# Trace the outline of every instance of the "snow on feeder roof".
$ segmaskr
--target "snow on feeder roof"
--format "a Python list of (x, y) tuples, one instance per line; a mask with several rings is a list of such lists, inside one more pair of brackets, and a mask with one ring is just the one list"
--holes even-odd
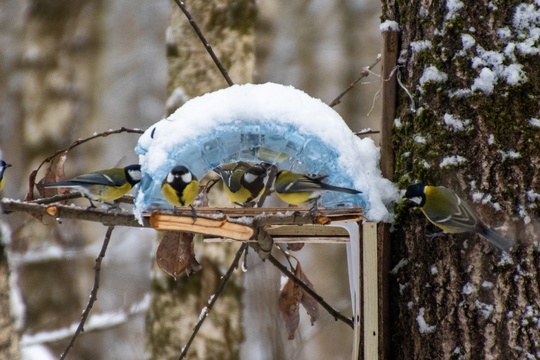
[(318, 204), (325, 207), (346, 206), (364, 208), (366, 218), (372, 221), (391, 221), (386, 205), (397, 198), (397, 190), (389, 180), (382, 178), (379, 166), (380, 151), (369, 138), (361, 139), (354, 135), (337, 112), (322, 102), (293, 87), (270, 83), (258, 85), (252, 84), (236, 85), (195, 98), (187, 102), (167, 118), (150, 127), (140, 138), (135, 150), (140, 155), (143, 177), (136, 194), (135, 213), (139, 218), (142, 213), (156, 209), (172, 209), (160, 194), (161, 183), (171, 168), (177, 165), (185, 165), (200, 179), (215, 167), (242, 161), (255, 163), (264, 161), (294, 172), (330, 175), (326, 182), (334, 185), (358, 189), (363, 194), (325, 193)]

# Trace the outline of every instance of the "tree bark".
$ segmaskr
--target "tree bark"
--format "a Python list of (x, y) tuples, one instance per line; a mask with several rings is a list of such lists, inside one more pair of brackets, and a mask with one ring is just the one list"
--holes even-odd
[(11, 292), (10, 285), (11, 270), (9, 265), (6, 246), (10, 243), (8, 228), (2, 216), (0, 216), (0, 359), (18, 359), (20, 355), (19, 348), (19, 329), (16, 328), (15, 315), (22, 316), (22, 313), (14, 314), (13, 310), (19, 310), (21, 309), (13, 309), (13, 305), (17, 300), (11, 302), (10, 298), (17, 296)]
[(493, 4), (469, 0), (453, 2), (439, 1), (415, 1), (404, 3), (383, 0), (383, 20), (396, 20), (400, 29), (400, 79), (412, 98), (403, 90), (399, 90), (393, 141), (395, 156), (394, 178), (402, 188), (417, 181), (450, 187), (474, 207), (484, 222), (515, 242), (511, 255), (502, 256), (483, 239), (469, 234), (449, 235), (432, 239), (425, 235), (438, 231), (421, 214), (402, 207), (397, 208), (396, 230), (393, 234), (392, 309), (394, 335), (390, 359), (483, 358), (513, 359), (534, 357), (539, 355), (540, 274), (538, 241), (540, 172), (539, 97), (540, 59), (538, 55), (538, 39), (531, 35), (539, 26), (538, 19), (527, 21), (540, 11), (538, 5), (522, 5), (517, 1)]

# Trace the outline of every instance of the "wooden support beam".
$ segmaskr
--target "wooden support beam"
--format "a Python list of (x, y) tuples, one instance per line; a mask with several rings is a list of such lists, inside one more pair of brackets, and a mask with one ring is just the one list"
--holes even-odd
[(363, 291), (362, 302), (363, 342), (363, 359), (368, 360), (372, 360), (379, 359), (379, 287), (378, 264), (377, 223), (367, 222), (363, 224), (362, 237), (362, 287)]
[[(384, 177), (392, 181), (394, 169), (394, 155), (392, 143), (392, 131), (394, 120), (396, 116), (397, 90), (397, 76), (398, 72), (396, 68), (399, 50), (400, 46), (399, 41), (399, 33), (394, 31), (383, 32), (383, 58), (381, 76), (382, 74), (382, 107), (381, 130), (381, 170)], [(379, 280), (378, 284), (379, 304), (378, 310), (380, 314), (379, 319), (379, 350), (378, 359), (383, 360), (387, 360), (390, 352), (390, 341), (389, 284), (390, 256), (391, 256), (389, 224), (379, 224), (378, 249), (378, 266)]]

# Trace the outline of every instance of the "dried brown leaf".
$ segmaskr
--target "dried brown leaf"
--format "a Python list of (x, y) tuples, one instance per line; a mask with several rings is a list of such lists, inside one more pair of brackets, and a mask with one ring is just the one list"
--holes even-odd
[(44, 188), (42, 185), (46, 183), (62, 181), (65, 180), (64, 165), (67, 158), (67, 152), (62, 154), (55, 163), (50, 165), (46, 170), (44, 177), (37, 182), (36, 187), (41, 197), (45, 198), (50, 197), (56, 195), (61, 195), (69, 193), (68, 189), (61, 188), (55, 189), (54, 188), (48, 189)]
[(195, 258), (194, 249), (194, 241), (193, 243), (194, 234), (175, 231), (167, 231), (160, 243), (156, 252), (156, 261), (159, 267), (165, 272), (175, 278), (185, 272), (189, 276), (202, 268)]
[(297, 330), (299, 323), (299, 304), (302, 296), (302, 292), (298, 286), (290, 279), (288, 279), (280, 294), (278, 302), (278, 306), (285, 323), (285, 325), (288, 335), (288, 339), (290, 340), (294, 339), (296, 330)]
[(305, 243), (287, 243), (287, 249), (291, 251), (299, 251), (304, 247)]
[[(307, 312), (310, 317), (311, 325), (314, 325), (314, 323), (319, 317), (319, 310), (317, 301), (310, 295), (301, 288), (302, 293), (301, 302), (302, 306), (306, 309)], [(314, 290), (312, 283), (309, 280), (306, 275), (303, 271), (299, 262), (296, 269), (295, 274), (301, 281), (303, 281), (310, 289)]]

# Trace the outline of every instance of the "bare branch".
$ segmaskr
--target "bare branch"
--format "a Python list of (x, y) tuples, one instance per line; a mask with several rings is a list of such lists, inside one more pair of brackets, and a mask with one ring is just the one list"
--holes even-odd
[(179, 359), (185, 359), (190, 346), (194, 339), (216, 302), (219, 297), (222, 293), (233, 272), (238, 266), (239, 261), (246, 249), (247, 249), (248, 243), (244, 242), (240, 247), (235, 256), (228, 270), (223, 276), (219, 286), (215, 293), (212, 295), (208, 301), (208, 306), (202, 309), (202, 311), (199, 317), (199, 320), (195, 326), (191, 335), (187, 343), (183, 348)]
[(1, 203), (4, 213), (19, 212), (25, 212), (31, 215), (51, 216), (57, 219), (63, 218), (68, 219), (74, 219), (98, 222), (106, 226), (111, 225), (138, 227), (150, 227), (147, 220), (144, 221), (144, 225), (139, 224), (132, 213), (116, 209), (110, 210), (106, 209), (92, 208), (87, 209), (78, 207), (55, 204), (51, 205), (17, 201), (18, 200), (2, 199)]
[(377, 57), (375, 62), (369, 66), (365, 68), (364, 69), (360, 74), (358, 78), (351, 83), (347, 89), (346, 89), (333, 100), (328, 106), (333, 107), (341, 103), (341, 98), (348, 92), (353, 89), (358, 82), (362, 79), (370, 75), (370, 70), (378, 64), (381, 60), (381, 56), (380, 53)]
[(94, 285), (90, 293), (90, 297), (86, 307), (81, 315), (81, 319), (79, 325), (72, 338), (70, 342), (60, 357), (61, 360), (65, 359), (70, 350), (74, 345), (77, 338), (80, 333), (84, 331), (84, 325), (92, 308), (94, 303), (97, 299), (97, 294), (99, 286), (100, 277), (101, 263), (105, 255), (112, 233), (114, 229), (114, 226), (109, 226), (106, 233), (102, 246), (101, 250), (98, 256), (95, 261)]
[(31, 174), (29, 178), (29, 182), (28, 191), (25, 197), (25, 200), (33, 200), (33, 192), (35, 185), (35, 180), (38, 173), (41, 168), (45, 163), (52, 162), (56, 156), (63, 153), (68, 151), (82, 144), (97, 138), (102, 137), (106, 137), (113, 134), (126, 133), (133, 133), (140, 134), (144, 133), (144, 130), (138, 129), (133, 129), (123, 127), (113, 130), (109, 130), (104, 132), (98, 133), (84, 139), (79, 139), (75, 141), (66, 148), (57, 151), (52, 155), (43, 160), (40, 164)]
[(366, 130), (357, 131), (359, 132), (354, 132), (354, 135), (359, 136), (369, 135), (374, 134), (378, 134), (381, 132), (378, 130), (364, 129)]
[(176, 4), (178, 5), (189, 21), (189, 22), (194, 29), (199, 38), (216, 65), (229, 86), (235, 85), (229, 76), (226, 70), (223, 66), (220, 61), (215, 54), (211, 46), (206, 39), (202, 33), (199, 27), (185, 6), (184, 2), (179, 0), (175, 0)]

